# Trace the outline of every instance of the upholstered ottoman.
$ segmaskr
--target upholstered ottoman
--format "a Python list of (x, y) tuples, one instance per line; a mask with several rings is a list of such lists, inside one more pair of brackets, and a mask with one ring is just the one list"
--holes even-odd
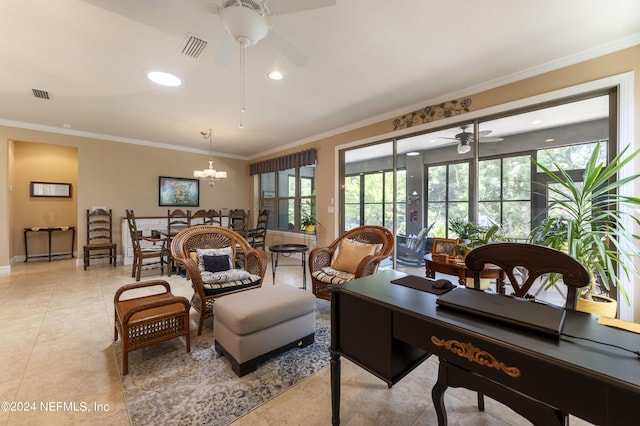
[(255, 370), (258, 364), (291, 348), (304, 347), (314, 342), (315, 326), (315, 297), (309, 292), (290, 286), (283, 285), (279, 286), (267, 286), (230, 295), (218, 299), (213, 305), (215, 350), (230, 360), (234, 372), (240, 377)]

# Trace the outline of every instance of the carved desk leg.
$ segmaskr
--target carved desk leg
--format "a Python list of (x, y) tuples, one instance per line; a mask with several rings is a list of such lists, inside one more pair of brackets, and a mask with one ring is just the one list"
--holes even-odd
[(446, 409), (444, 403), (444, 394), (448, 387), (447, 382), (447, 363), (441, 359), (439, 363), (438, 379), (432, 389), (432, 400), (437, 414), (438, 422), (438, 426), (447, 426), (447, 420)]
[(340, 391), (341, 369), (341, 364), (340, 355), (334, 351), (330, 351), (331, 385), (332, 420), (332, 425), (340, 425)]

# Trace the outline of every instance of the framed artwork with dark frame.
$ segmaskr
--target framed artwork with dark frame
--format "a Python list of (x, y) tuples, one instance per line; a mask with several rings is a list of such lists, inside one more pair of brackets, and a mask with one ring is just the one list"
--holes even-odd
[(197, 179), (182, 178), (159, 176), (159, 206), (199, 207), (199, 185), (200, 181)]
[(455, 239), (435, 238), (433, 242), (432, 251), (432, 255), (445, 255), (451, 257), (455, 257), (455, 247), (458, 241)]

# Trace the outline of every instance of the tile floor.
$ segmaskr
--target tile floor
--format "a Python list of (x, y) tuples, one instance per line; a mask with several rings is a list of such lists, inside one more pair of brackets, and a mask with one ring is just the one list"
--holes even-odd
[[(117, 288), (132, 281), (129, 266), (110, 267), (106, 264), (92, 266), (86, 271), (76, 265), (76, 259), (15, 263), (10, 274), (0, 276), (0, 353), (0, 402), (9, 402), (11, 411), (6, 411), (6, 404), (0, 411), (0, 425), (130, 425), (119, 374), (112, 349), (113, 329), (113, 296)], [(342, 424), (351, 426), (364, 425), (436, 425), (435, 412), (431, 404), (430, 391), (437, 369), (437, 359), (431, 358), (390, 390), (383, 382), (347, 361), (342, 361)], [(237, 421), (237, 425), (327, 425), (331, 423), (329, 372), (328, 368), (295, 386)], [(528, 423), (504, 406), (487, 399), (487, 407), (485, 413), (479, 413), (474, 404), (475, 394), (462, 389), (450, 389), (446, 395), (450, 425), (519, 425)], [(298, 285), (301, 281), (301, 270), (293, 268), (278, 268), (276, 280), (278, 285), (285, 284)], [(161, 277), (170, 283), (174, 294), (191, 297), (190, 283), (181, 276)], [(143, 280), (159, 278), (158, 270), (143, 272)], [(191, 329), (194, 334), (197, 327), (196, 316), (192, 310)], [(273, 284), (269, 266), (264, 280), (267, 285)], [(423, 274), (423, 269), (419, 268), (412, 273)], [(584, 423), (572, 419), (572, 425)]]

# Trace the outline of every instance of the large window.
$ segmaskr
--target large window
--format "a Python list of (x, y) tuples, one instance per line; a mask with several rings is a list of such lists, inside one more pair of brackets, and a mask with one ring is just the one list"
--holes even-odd
[[(362, 173), (345, 177), (344, 203), (345, 207), (345, 231), (361, 225), (379, 225), (392, 229), (393, 219), (393, 202), (394, 198), (393, 171), (377, 171), (369, 173)], [(398, 182), (402, 184), (402, 188), (397, 195), (397, 199), (404, 201), (407, 193), (404, 189), (405, 171), (399, 170), (397, 176)], [(402, 232), (405, 227), (404, 219), (401, 223)]]
[(315, 166), (303, 166), (279, 171), (260, 174), (260, 209), (265, 209), (269, 211), (269, 228), (296, 231), (301, 230), (302, 217), (305, 212), (315, 217)]

